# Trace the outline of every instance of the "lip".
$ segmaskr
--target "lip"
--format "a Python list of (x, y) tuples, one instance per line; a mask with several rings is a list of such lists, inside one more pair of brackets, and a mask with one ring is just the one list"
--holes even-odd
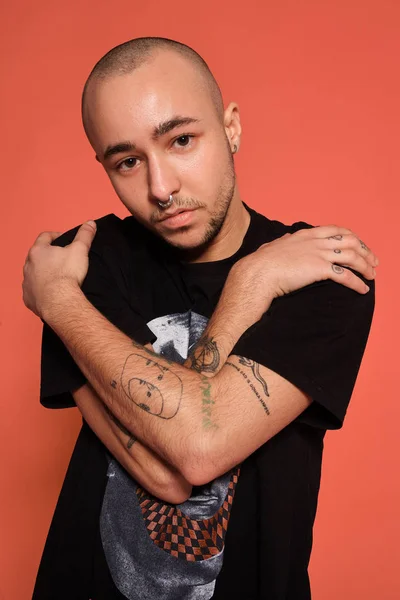
[(164, 215), (164, 216), (160, 221), (163, 225), (169, 228), (177, 228), (186, 225), (190, 222), (192, 218), (192, 214), (196, 209), (181, 209), (183, 210), (178, 210), (171, 214)]

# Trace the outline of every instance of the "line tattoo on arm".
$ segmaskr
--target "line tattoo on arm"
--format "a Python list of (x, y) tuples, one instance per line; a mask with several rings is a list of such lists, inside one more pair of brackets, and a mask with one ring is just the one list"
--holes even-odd
[(199, 373), (215, 373), (220, 365), (220, 353), (216, 342), (215, 342), (213, 337), (205, 336), (200, 338), (200, 339), (195, 345), (189, 356), (190, 364), (188, 367)]
[(267, 384), (263, 377), (261, 376), (259, 368), (259, 364), (253, 360), (248, 359), (244, 357), (239, 357), (239, 363), (243, 365), (244, 366), (251, 368), (252, 372), (255, 377), (261, 384), (264, 390), (265, 395), (269, 397), (269, 394)]
[(126, 360), (121, 375), (121, 387), (126, 397), (138, 407), (149, 414), (164, 419), (171, 419), (178, 413), (182, 399), (183, 385), (182, 379), (172, 370), (159, 361), (160, 357), (147, 349), (143, 348), (148, 356), (136, 353), (130, 354)]
[(137, 438), (119, 421), (106, 405), (104, 405), (104, 407), (109, 417), (120, 430), (123, 433), (129, 437), (129, 439), (127, 443), (127, 449), (130, 449), (137, 440)]
[(212, 408), (216, 401), (212, 399), (211, 392), (211, 384), (210, 380), (206, 375), (202, 375), (201, 379), (202, 401), (203, 427), (206, 429), (216, 429), (218, 428), (217, 424), (212, 421)]
[[(269, 397), (270, 395), (268, 389), (267, 383), (260, 373), (259, 368), (259, 364), (252, 360), (248, 359), (244, 357), (238, 357), (240, 365), (250, 369), (252, 373), (255, 378), (262, 386), (265, 396)], [(251, 377), (241, 368), (237, 365), (229, 361), (228, 360), (225, 364), (230, 366), (240, 373), (245, 380), (248, 384), (250, 388), (259, 401), (264, 411), (268, 415), (270, 415), (270, 411), (267, 404), (258, 391), (255, 386), (253, 382)]]

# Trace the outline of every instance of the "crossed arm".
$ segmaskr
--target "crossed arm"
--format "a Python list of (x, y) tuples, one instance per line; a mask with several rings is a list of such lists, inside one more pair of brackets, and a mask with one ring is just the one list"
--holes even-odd
[[(176, 469), (162, 459), (153, 451), (142, 444), (114, 415), (96, 392), (90, 382), (73, 392), (74, 400), (82, 415), (91, 428), (112, 454), (135, 480), (149, 492), (155, 496), (173, 504), (183, 503), (191, 494), (192, 486)], [(234, 345), (245, 330), (236, 311), (231, 311), (231, 317), (229, 321), (229, 330), (223, 330), (223, 317), (229, 309), (222, 299), (211, 318), (205, 331), (184, 364), (186, 368), (192, 369), (209, 377), (215, 376), (224, 364)], [(146, 348), (152, 352), (152, 347), (149, 343)]]
[[(156, 456), (173, 477), (178, 477), (185, 493), (190, 493), (190, 486), (206, 483), (238, 464), (297, 417), (312, 402), (308, 396), (276, 373), (244, 357), (230, 356), (217, 374), (209, 378), (195, 356), (190, 368), (172, 363), (134, 342), (109, 323), (86, 299), (80, 288), (87, 271), (88, 251), (95, 232), (93, 225), (86, 224), (80, 228), (73, 242), (66, 249), (49, 246), (57, 234), (42, 234), (31, 250), (24, 268), (24, 301), (31, 310), (43, 318), (63, 341), (90, 384), (90, 394), (76, 393), (77, 402), (84, 414), (94, 408), (97, 422), (93, 427), (102, 439), (100, 421), (112, 427), (116, 438), (128, 446), (151, 460)], [(220, 347), (230, 351), (243, 332), (263, 315), (274, 297), (284, 295), (315, 282), (330, 279), (357, 292), (361, 298), (369, 289), (362, 280), (348, 269), (354, 269), (368, 279), (374, 279), (378, 259), (350, 230), (329, 226), (300, 231), (265, 244), (235, 265), (236, 278), (229, 275), (221, 297), (225, 299), (223, 319), (226, 338)], [(219, 303), (211, 321), (214, 326), (218, 323)], [(358, 335), (358, 345), (365, 343), (363, 335)], [(237, 304), (237, 292), (244, 302)], [(140, 442), (135, 444), (131, 438), (131, 433)], [(355, 318), (354, 309), (346, 318)], [(268, 265), (268, 277), (265, 273), (265, 260)], [(353, 367), (357, 369), (358, 352)], [(139, 474), (133, 469), (134, 475), (141, 481)], [(111, 444), (119, 448), (114, 438)], [(146, 487), (151, 491), (152, 481)]]
[[(135, 480), (149, 492), (155, 496), (173, 504), (183, 503), (191, 494), (192, 486), (176, 469), (162, 459), (153, 451), (142, 444), (114, 415), (89, 383), (73, 392), (74, 400), (82, 415), (91, 428), (112, 454)], [(220, 370), (233, 346), (231, 339), (218, 328), (218, 324), (214, 318), (209, 324), (201, 339), (185, 363), (186, 368), (192, 368), (200, 372), (204, 371), (207, 376), (212, 377)], [(204, 356), (204, 350), (210, 360), (205, 361), (199, 357)], [(147, 350), (153, 351), (151, 345), (146, 345)], [(218, 341), (213, 337), (213, 333), (218, 336)]]
[(117, 421), (160, 458), (171, 466), (191, 485), (199, 485), (209, 482), (243, 460), (300, 414), (312, 402), (304, 393), (275, 373), (244, 357), (232, 356), (212, 379), (197, 370), (170, 362), (146, 348), (135, 343), (107, 321), (87, 300), (78, 287), (67, 284), (58, 296), (59, 302), (53, 302), (44, 318), (63, 341), (101, 400)]

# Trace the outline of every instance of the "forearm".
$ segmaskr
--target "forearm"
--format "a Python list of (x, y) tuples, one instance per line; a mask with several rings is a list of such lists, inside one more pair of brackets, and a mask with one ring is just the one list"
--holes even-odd
[[(249, 294), (244, 290), (238, 290), (238, 285), (228, 277), (215, 310), (208, 323), (206, 329), (186, 360), (184, 365), (208, 377), (214, 377), (223, 367), (237, 342), (247, 329), (255, 323), (257, 319), (252, 309), (246, 307), (246, 298)], [(241, 298), (242, 302), (237, 301)]]
[(117, 419), (143, 443), (163, 459), (179, 470), (186, 455), (193, 454), (193, 447), (200, 440), (193, 429), (200, 430), (203, 417), (205, 426), (212, 435), (209, 405), (205, 406), (206, 412), (202, 416), (202, 381), (208, 383), (209, 379), (195, 371), (170, 362), (134, 342), (105, 319), (87, 300), (80, 289), (67, 285), (59, 287), (43, 317), (65, 344), (75, 361), (104, 403)]
[[(173, 363), (137, 344), (107, 321), (86, 299), (79, 288), (67, 284), (61, 288), (43, 316), (67, 347), (76, 362), (114, 416), (146, 446), (175, 468), (193, 485), (200, 485), (225, 472), (243, 460), (304, 410), (309, 402), (299, 390), (266, 368), (260, 373), (261, 366), (237, 357), (230, 357), (229, 363), (212, 380), (192, 369)], [(265, 376), (270, 378), (267, 386)]]
[(169, 503), (178, 504), (183, 502), (191, 495), (191, 485), (172, 467), (160, 459), (156, 454), (146, 447), (125, 428), (102, 401), (90, 385), (88, 383), (74, 393), (74, 400), (84, 419), (114, 457), (138, 483), (154, 496)]

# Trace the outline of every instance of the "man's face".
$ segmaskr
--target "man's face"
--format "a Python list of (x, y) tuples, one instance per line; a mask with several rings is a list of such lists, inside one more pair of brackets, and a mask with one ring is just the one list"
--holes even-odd
[[(182, 249), (193, 249), (211, 241), (220, 231), (232, 198), (236, 192), (233, 162), (228, 137), (231, 130), (225, 114), (225, 124), (217, 113), (211, 94), (203, 79), (190, 62), (175, 53), (163, 52), (130, 74), (114, 77), (90, 84), (86, 99), (86, 124), (90, 139), (98, 158), (103, 165), (119, 198), (138, 221), (171, 244)], [(159, 208), (158, 201), (166, 202), (172, 193), (174, 200), (172, 206), (166, 209)]]

